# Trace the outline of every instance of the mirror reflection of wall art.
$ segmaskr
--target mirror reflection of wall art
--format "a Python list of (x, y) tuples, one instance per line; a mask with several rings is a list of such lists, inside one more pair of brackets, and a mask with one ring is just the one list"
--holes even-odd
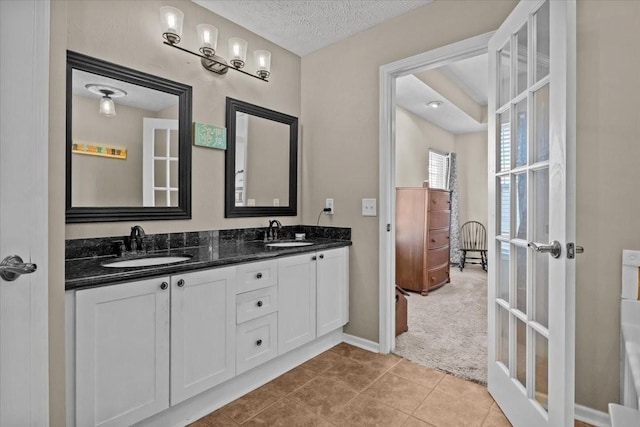
[(90, 155), (113, 158), (125, 160), (127, 157), (127, 148), (112, 146), (104, 144), (98, 144), (78, 142), (74, 142), (72, 146), (72, 152), (75, 154), (81, 154)]
[(226, 128), (194, 122), (193, 126), (194, 126), (193, 132), (194, 136), (194, 145), (205, 147), (225, 150), (227, 145), (226, 142), (227, 135), (226, 134)]

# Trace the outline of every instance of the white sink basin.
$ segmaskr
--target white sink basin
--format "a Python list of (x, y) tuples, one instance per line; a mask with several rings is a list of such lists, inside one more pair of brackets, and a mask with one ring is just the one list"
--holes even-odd
[(313, 242), (308, 242), (296, 241), (294, 242), (281, 242), (269, 243), (265, 245), (268, 247), (278, 247), (282, 248), (287, 247), (293, 247), (308, 246), (313, 244)]
[(141, 267), (160, 265), (167, 264), (171, 264), (180, 262), (185, 261), (191, 258), (190, 256), (160, 256), (154, 257), (140, 258), (114, 262), (103, 264), (104, 267), (113, 268)]

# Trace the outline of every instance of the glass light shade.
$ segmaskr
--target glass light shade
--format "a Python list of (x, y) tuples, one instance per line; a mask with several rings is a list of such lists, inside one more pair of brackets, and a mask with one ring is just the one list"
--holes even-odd
[(218, 29), (212, 25), (204, 24), (198, 24), (197, 27), (198, 37), (200, 44), (200, 52), (207, 56), (213, 56), (217, 48)]
[(161, 23), (161, 27), (163, 36), (169, 43), (174, 44), (179, 43), (181, 39), (184, 15), (179, 9), (168, 6), (160, 7)]
[(246, 60), (247, 44), (245, 40), (238, 38), (229, 38), (229, 57), (230, 62), (234, 67), (238, 68), (242, 68), (244, 65)]
[(263, 50), (255, 50), (254, 53), (254, 61), (257, 68), (256, 73), (259, 77), (263, 78), (267, 78), (270, 74), (270, 70), (271, 54), (269, 51)]
[(115, 105), (114, 101), (107, 95), (100, 99), (99, 110), (100, 115), (107, 117), (111, 117), (116, 116)]

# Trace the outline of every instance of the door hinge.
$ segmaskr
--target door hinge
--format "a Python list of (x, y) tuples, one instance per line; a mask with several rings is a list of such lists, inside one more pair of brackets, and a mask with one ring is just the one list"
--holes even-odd
[(579, 254), (584, 252), (584, 248), (581, 246), (576, 246), (575, 243), (570, 242), (572, 243), (567, 243), (567, 258), (570, 259), (574, 259), (576, 254)]
[(386, 226), (386, 231), (389, 232), (391, 231), (391, 225), (389, 222)]

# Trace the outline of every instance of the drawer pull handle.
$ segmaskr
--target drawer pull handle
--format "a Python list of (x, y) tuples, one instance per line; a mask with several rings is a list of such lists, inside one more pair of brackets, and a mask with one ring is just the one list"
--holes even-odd
[(263, 303), (260, 299), (257, 303), (258, 308), (259, 307), (262, 307), (263, 305)]
[(258, 339), (256, 342), (257, 347), (258, 346), (261, 346), (262, 344), (262, 339)]
[(321, 259), (324, 259), (324, 254), (322, 254), (318, 257)]
[(177, 286), (180, 287), (184, 287), (185, 283), (186, 282), (182, 279), (181, 279), (177, 282)]
[(162, 282), (160, 286), (160, 287), (162, 290), (166, 290), (168, 287), (168, 283), (166, 282)]
[(432, 238), (431, 241), (433, 243), (437, 242), (435, 241), (437, 240)]
[(311, 260), (314, 261), (318, 260), (317, 259), (317, 257), (316, 256), (312, 256)]
[(258, 278), (256, 279), (261, 279), (262, 277), (263, 276), (261, 272), (259, 272), (260, 273), (257, 273), (256, 277)]

